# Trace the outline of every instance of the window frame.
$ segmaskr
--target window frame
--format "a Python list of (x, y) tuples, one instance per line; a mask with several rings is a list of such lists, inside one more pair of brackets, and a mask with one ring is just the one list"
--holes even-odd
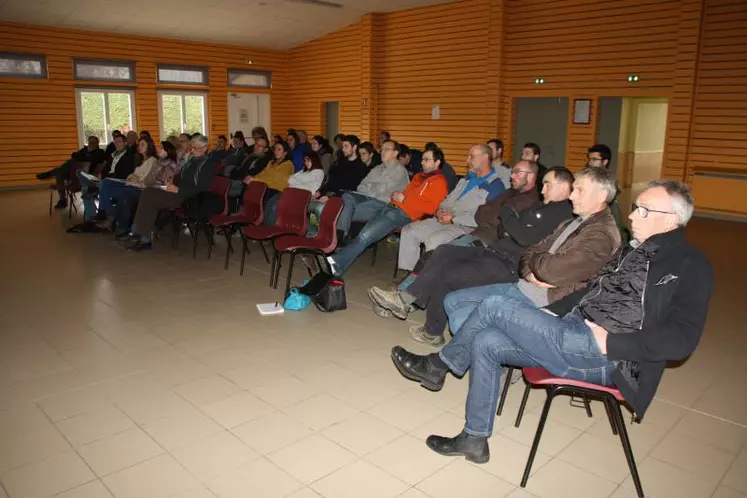
[[(184, 85), (205, 87), (209, 85), (209, 66), (197, 66), (162, 63), (158, 63), (156, 66), (156, 79), (158, 84), (163, 85)], [(199, 71), (204, 75), (204, 82), (169, 81), (165, 81), (161, 79), (160, 72), (162, 69), (169, 70), (176, 70)]]
[(157, 92), (159, 120), (159, 131), (162, 136), (160, 140), (166, 140), (167, 137), (164, 123), (162, 95), (174, 95), (179, 96), (181, 100), (180, 105), (181, 105), (182, 121), (180, 124), (181, 133), (185, 133), (184, 128), (186, 116), (186, 101), (185, 97), (190, 96), (199, 96), (203, 97), (203, 134), (208, 137), (209, 131), (209, 92), (200, 90), (183, 90), (166, 88), (168, 89), (159, 89)]
[[(270, 89), (272, 88), (272, 71), (253, 70), (238, 68), (228, 68), (227, 73), (227, 86), (233, 88), (247, 88)], [(231, 82), (231, 73), (266, 76), (267, 80), (267, 85), (236, 84)]]
[[(79, 82), (114, 83), (122, 84), (131, 83), (136, 83), (137, 79), (136, 74), (136, 62), (132, 61), (109, 59), (85, 58), (73, 58), (73, 74), (74, 80)], [(125, 79), (100, 78), (90, 77), (79, 77), (77, 70), (77, 64), (80, 63), (94, 65), (121, 67), (127, 67), (130, 71), (130, 79)]]
[(0, 73), (0, 78), (12, 78), (35, 79), (48, 79), (48, 71), (46, 55), (42, 54), (19, 52), (0, 52), (0, 58), (5, 59), (27, 61), (38, 61), (41, 65), (41, 74), (31, 74), (33, 75), (18, 73)]
[[(127, 93), (130, 98), (130, 114), (131, 128), (137, 131), (137, 122), (135, 96), (135, 89), (124, 87), (105, 87), (75, 86), (76, 109), (78, 133), (80, 143), (84, 146), (87, 144), (87, 137), (84, 132), (84, 128), (82, 109), (82, 97), (81, 93), (85, 92), (94, 93), (103, 93), (106, 98), (106, 93)], [(111, 139), (110, 119), (110, 115), (108, 107), (108, 102), (104, 102), (105, 122), (105, 134), (107, 134), (104, 143), (100, 143), (100, 147), (105, 149)]]

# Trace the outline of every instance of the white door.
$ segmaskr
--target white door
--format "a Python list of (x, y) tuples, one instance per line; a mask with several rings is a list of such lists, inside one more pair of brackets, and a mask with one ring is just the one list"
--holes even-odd
[(263, 126), (270, 134), (270, 96), (266, 94), (234, 93), (228, 93), (228, 117), (229, 131), (232, 137), (236, 131), (242, 131), (245, 137), (249, 139), (253, 127), (258, 126)]
[(79, 135), (80, 144), (86, 145), (89, 136), (97, 136), (102, 147), (106, 146), (111, 139), (111, 132), (116, 129), (125, 133), (135, 128), (134, 109), (134, 96), (131, 90), (108, 89), (78, 88), (76, 94)]
[(159, 107), (161, 139), (165, 139), (171, 135), (200, 133), (205, 135), (208, 129), (207, 118), (207, 95), (203, 93), (162, 91), (159, 94)]

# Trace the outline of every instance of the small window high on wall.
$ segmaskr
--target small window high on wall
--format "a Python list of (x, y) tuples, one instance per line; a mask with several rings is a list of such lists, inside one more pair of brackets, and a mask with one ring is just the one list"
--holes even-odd
[(182, 66), (158, 64), (157, 75), (158, 83), (173, 84), (200, 85), (208, 85), (208, 68), (204, 67)]
[(267, 89), (271, 88), (271, 73), (264, 71), (255, 71), (236, 69), (228, 69), (228, 86), (235, 87), (268, 88)]
[(73, 59), (75, 79), (81, 81), (112, 82), (124, 83), (128, 82), (135, 83), (135, 63), (130, 61), (100, 60), (96, 59)]
[(46, 59), (43, 55), (16, 53), (0, 53), (0, 77), (44, 78), (47, 78), (47, 70)]

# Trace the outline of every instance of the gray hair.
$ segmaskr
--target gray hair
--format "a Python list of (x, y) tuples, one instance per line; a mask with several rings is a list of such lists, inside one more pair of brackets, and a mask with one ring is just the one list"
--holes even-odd
[(207, 147), (209, 143), (209, 141), (207, 137), (201, 134), (197, 134), (197, 135), (192, 138), (191, 137), (190, 143), (193, 144), (197, 145), (200, 147)]
[(671, 199), (672, 209), (679, 219), (679, 225), (684, 226), (689, 222), (694, 210), (694, 200), (689, 188), (687, 185), (679, 181), (671, 180), (656, 180), (648, 183), (647, 188), (663, 188)]
[(493, 156), (493, 152), (489, 145), (483, 144), (478, 144), (474, 146), (478, 148), (481, 153), (488, 155), (490, 162), (492, 162), (494, 158)]
[(588, 178), (606, 192), (606, 201), (608, 204), (612, 202), (617, 194), (617, 189), (616, 180), (612, 173), (607, 168), (587, 167), (578, 172), (575, 176), (577, 180), (581, 178)]

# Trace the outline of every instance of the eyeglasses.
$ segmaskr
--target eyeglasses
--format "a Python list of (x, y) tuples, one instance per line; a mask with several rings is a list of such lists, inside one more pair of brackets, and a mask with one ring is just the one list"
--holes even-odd
[(637, 211), (638, 215), (642, 218), (647, 218), (650, 213), (673, 214), (677, 214), (673, 212), (651, 209), (644, 206), (640, 206), (636, 204), (632, 205), (634, 211)]

